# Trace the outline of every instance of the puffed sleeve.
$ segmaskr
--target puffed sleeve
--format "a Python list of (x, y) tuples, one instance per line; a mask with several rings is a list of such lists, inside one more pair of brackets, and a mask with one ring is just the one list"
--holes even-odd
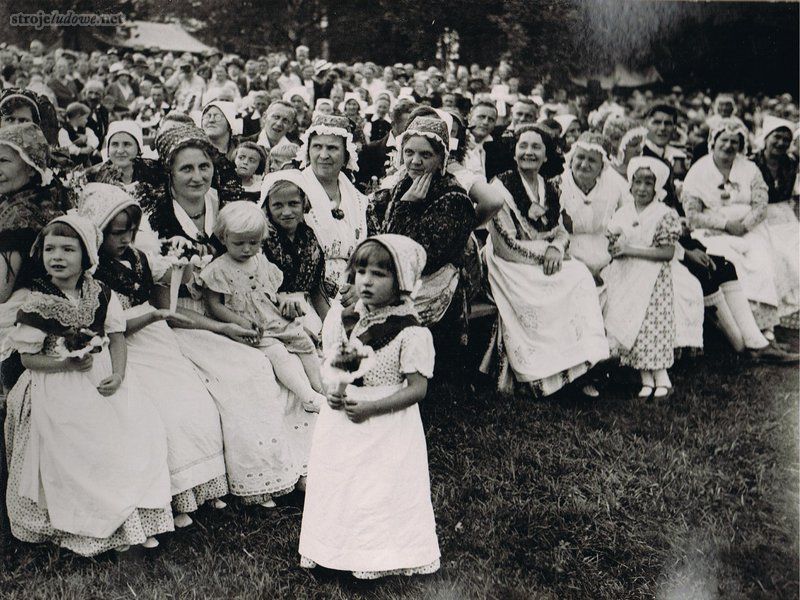
[(205, 267), (200, 273), (196, 275), (196, 282), (199, 286), (224, 295), (232, 295), (233, 291), (230, 283), (225, 276), (223, 267), (219, 260), (215, 260)]
[(405, 374), (418, 373), (428, 379), (432, 379), (435, 361), (435, 353), (431, 331), (425, 327), (408, 327), (402, 331), (403, 338), (401, 342), (400, 359), (400, 371)]
[(105, 334), (119, 333), (124, 333), (126, 329), (126, 318), (121, 304), (116, 292), (112, 291), (110, 297), (104, 324)]
[(15, 350), (22, 354), (36, 354), (41, 352), (46, 336), (45, 332), (32, 326), (20, 323), (17, 323), (15, 327), (11, 330), (6, 339), (7, 348)]
[(682, 229), (679, 217), (674, 210), (671, 210), (663, 216), (656, 227), (656, 231), (654, 235), (653, 244), (656, 247), (674, 246), (678, 242)]

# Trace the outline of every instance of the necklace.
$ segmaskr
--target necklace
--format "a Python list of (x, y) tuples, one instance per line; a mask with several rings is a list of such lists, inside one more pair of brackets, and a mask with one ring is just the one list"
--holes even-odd
[(196, 220), (201, 217), (205, 215), (205, 206), (200, 212), (195, 215), (188, 215), (188, 212), (187, 214), (191, 220)]

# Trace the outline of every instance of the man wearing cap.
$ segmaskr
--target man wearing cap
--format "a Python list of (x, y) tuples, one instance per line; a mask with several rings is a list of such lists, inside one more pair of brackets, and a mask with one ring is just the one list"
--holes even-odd
[(172, 91), (173, 95), (175, 108), (188, 113), (200, 110), (203, 94), (206, 86), (205, 81), (194, 72), (194, 65), (190, 62), (176, 61), (176, 71), (165, 83), (166, 88)]

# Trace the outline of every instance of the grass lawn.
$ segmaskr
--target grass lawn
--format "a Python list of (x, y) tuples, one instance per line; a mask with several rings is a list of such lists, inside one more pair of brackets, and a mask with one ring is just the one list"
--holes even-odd
[(475, 393), (443, 388), (427, 399), (424, 415), (428, 437), (434, 505), (442, 554), (442, 570), (435, 575), (364, 583), (331, 571), (299, 569), (296, 551), (301, 517), (302, 495), (284, 497), (276, 510), (232, 504), (224, 512), (201, 508), (191, 528), (164, 537), (156, 551), (133, 550), (123, 555), (83, 559), (51, 546), (12, 545), (0, 576), (0, 598), (408, 598), (441, 599), (482, 598), (769, 598), (798, 598), (798, 369), (758, 366), (725, 352), (717, 339), (709, 341), (705, 356), (683, 360), (673, 370), (674, 396), (662, 404), (644, 404), (628, 399), (632, 390), (617, 385), (600, 401), (577, 400), (569, 391), (548, 400), (500, 396), (484, 381)]

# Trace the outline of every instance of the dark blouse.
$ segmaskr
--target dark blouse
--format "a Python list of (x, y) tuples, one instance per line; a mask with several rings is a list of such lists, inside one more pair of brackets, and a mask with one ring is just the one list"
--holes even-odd
[(152, 274), (147, 259), (144, 254), (133, 248), (129, 247), (122, 256), (122, 260), (129, 262), (131, 266), (130, 268), (119, 261), (101, 253), (99, 265), (93, 277), (104, 283), (117, 294), (124, 309), (143, 304), (149, 301), (154, 284)]
[(325, 261), (322, 250), (312, 229), (302, 222), (298, 227), (293, 241), (282, 231), (278, 229), (264, 241), (263, 251), (268, 260), (278, 266), (283, 273), (283, 281), (278, 292), (296, 292), (311, 293), (320, 288), (324, 280)]
[(435, 174), (425, 199), (418, 202), (407, 202), (400, 200), (412, 183), (411, 177), (406, 177), (389, 193), (388, 202), (382, 228), (383, 232), (405, 235), (418, 242), (426, 250), (427, 260), (422, 275), (431, 274), (449, 263), (461, 268), (469, 236), (478, 223), (476, 212), (472, 203), (464, 190), (450, 174), (441, 175)]
[(798, 173), (798, 161), (787, 155), (780, 158), (776, 177), (773, 177), (772, 173), (767, 165), (763, 150), (753, 155), (753, 161), (759, 168), (768, 187), (769, 199), (769, 203), (775, 203), (785, 201), (791, 199), (795, 179)]
[[(152, 185), (162, 185), (164, 178), (161, 168), (157, 161), (140, 157), (135, 157), (132, 161), (133, 170), (132, 177), (132, 182), (143, 182)], [(87, 170), (86, 175), (87, 181), (92, 182), (96, 182), (118, 184), (122, 183), (121, 178), (121, 173), (110, 160), (108, 160)]]

